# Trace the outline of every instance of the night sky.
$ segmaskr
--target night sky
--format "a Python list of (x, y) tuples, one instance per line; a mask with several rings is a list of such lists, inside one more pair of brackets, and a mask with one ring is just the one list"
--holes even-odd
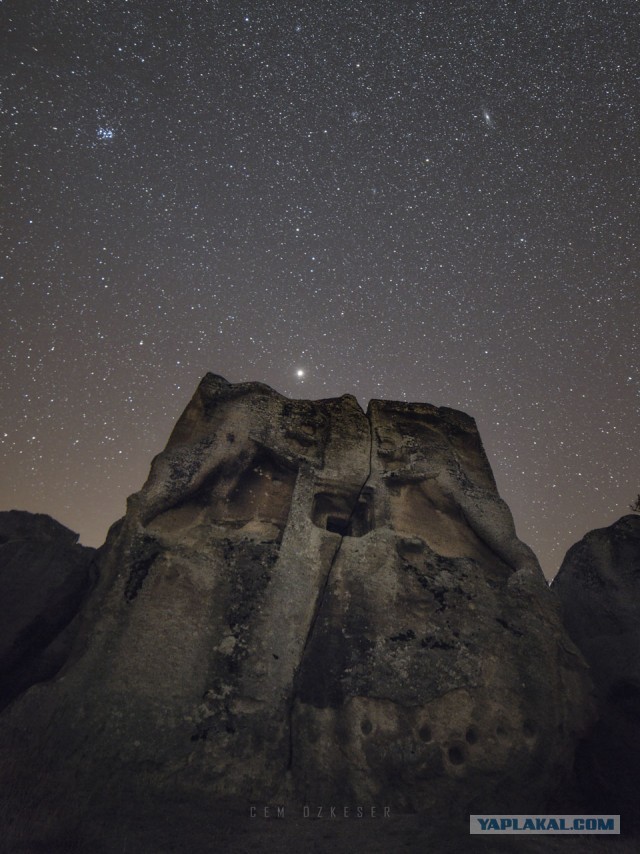
[(210, 370), (234, 382), (258, 379), (287, 395), (316, 399), (353, 392), (364, 406), (374, 396), (461, 408), (476, 417), (500, 490), (513, 511), (519, 536), (535, 549), (548, 575), (554, 575), (568, 547), (588, 530), (609, 524), (623, 514), (640, 489), (639, 457), (640, 11), (637, 0), (475, 0), (415, 2), (229, 0), (3, 0), (3, 188), (1, 421), (2, 479), (0, 507), (48, 512), (96, 546), (142, 482), (201, 377)]

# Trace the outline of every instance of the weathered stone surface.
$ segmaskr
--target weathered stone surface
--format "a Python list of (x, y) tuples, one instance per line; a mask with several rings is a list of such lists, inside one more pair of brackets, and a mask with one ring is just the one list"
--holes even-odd
[(583, 788), (595, 808), (623, 813), (625, 825), (640, 826), (637, 806), (640, 799), (640, 515), (627, 515), (609, 527), (592, 531), (569, 550), (552, 585), (561, 600), (566, 628), (590, 666), (597, 697), (599, 720), (580, 752), (579, 767)]
[[(57, 787), (82, 789), (74, 805), (87, 811), (92, 795), (107, 801), (125, 792), (258, 802), (376, 804), (403, 811), (491, 809), (531, 811), (542, 806), (572, 765), (574, 743), (588, 722), (584, 661), (561, 627), (556, 602), (531, 551), (517, 539), (509, 510), (499, 497), (474, 421), (463, 413), (430, 405), (372, 401), (366, 415), (352, 396), (316, 402), (289, 400), (258, 383), (233, 385), (209, 373), (179, 421), (164, 452), (154, 459), (147, 484), (129, 500), (126, 518), (112, 528), (101, 558), (101, 579), (87, 609), (73, 661), (53, 684), (33, 687), (3, 718), (0, 745), (18, 777), (39, 761), (52, 768)], [(40, 778), (30, 797), (52, 804), (51, 784)], [(32, 740), (16, 749), (27, 726)]]
[(0, 708), (32, 684), (49, 678), (55, 674), (63, 664), (72, 640), (72, 632), (62, 632), (76, 614), (92, 581), (90, 566), (95, 550), (76, 544), (79, 536), (48, 516), (20, 511), (9, 511), (0, 513)]

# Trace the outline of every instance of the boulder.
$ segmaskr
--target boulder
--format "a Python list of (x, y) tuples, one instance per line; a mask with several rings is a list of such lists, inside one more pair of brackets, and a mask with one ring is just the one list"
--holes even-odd
[(577, 766), (582, 790), (591, 808), (622, 813), (624, 827), (640, 829), (637, 805), (640, 800), (640, 515), (627, 515), (608, 527), (592, 531), (569, 550), (553, 583), (553, 588), (561, 600), (565, 627), (590, 666), (597, 700), (598, 722), (580, 749)]
[(0, 607), (2, 615), (0, 622), (0, 709), (33, 683), (51, 678), (62, 667), (71, 646), (72, 632), (64, 630), (75, 616), (92, 583), (91, 566), (95, 550), (77, 544), (78, 535), (46, 515), (15, 511), (0, 512)]
[[(98, 804), (141, 803), (146, 798), (204, 799), (211, 804), (369, 804), (398, 813), (453, 815), (468, 821), (468, 812), (540, 810), (572, 769), (575, 742), (589, 724), (588, 681), (582, 657), (562, 627), (557, 603), (531, 550), (517, 539), (509, 509), (499, 496), (474, 420), (460, 411), (428, 405), (372, 400), (366, 414), (352, 396), (314, 402), (289, 400), (260, 383), (232, 384), (210, 373), (202, 381), (140, 491), (129, 499), (126, 517), (113, 527), (100, 556), (100, 579), (84, 612), (73, 659), (55, 682), (31, 688), (1, 721), (0, 742), (13, 776), (30, 786), (30, 800), (49, 804), (36, 818), (45, 839), (53, 816), (69, 816), (69, 790), (78, 817)], [(34, 787), (34, 769), (43, 764), (52, 771)]]

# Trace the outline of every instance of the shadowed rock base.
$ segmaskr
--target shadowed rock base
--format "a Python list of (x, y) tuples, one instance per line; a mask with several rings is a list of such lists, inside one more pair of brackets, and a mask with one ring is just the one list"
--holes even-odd
[(375, 854), (425, 854), (547, 854), (637, 854), (637, 840), (624, 837), (566, 836), (513, 836), (471, 837), (468, 832), (468, 816), (451, 814), (446, 817), (423, 814), (392, 814), (387, 818), (304, 817), (301, 810), (285, 807), (284, 817), (278, 818), (274, 807), (269, 818), (258, 813), (253, 819), (248, 810), (234, 809), (219, 803), (199, 804), (196, 799), (181, 802), (163, 801), (147, 804), (138, 799), (134, 804), (124, 801), (107, 811), (99, 805), (84, 817), (80, 825), (72, 825), (40, 842), (28, 831), (5, 837), (2, 852), (27, 852), (31, 854), (120, 854), (130, 852), (141, 854), (284, 854), (302, 851), (312, 854), (352, 854), (360, 851)]

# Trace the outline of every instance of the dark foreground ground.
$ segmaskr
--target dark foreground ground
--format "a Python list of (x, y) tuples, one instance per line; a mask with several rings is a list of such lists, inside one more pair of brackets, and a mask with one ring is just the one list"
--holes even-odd
[(299, 854), (359, 854), (455, 854), (466, 852), (482, 854), (562, 852), (568, 854), (636, 854), (640, 849), (640, 839), (623, 836), (520, 836), (481, 838), (468, 836), (468, 820), (440, 820), (436, 817), (391, 814), (390, 818), (303, 818), (300, 809), (285, 808), (285, 818), (250, 816), (249, 810), (209, 808), (188, 803), (151, 803), (143, 809), (122, 803), (116, 811), (96, 808), (90, 817), (68, 823), (65, 829), (52, 834), (45, 817), (16, 822), (6, 815), (0, 847), (2, 854)]

